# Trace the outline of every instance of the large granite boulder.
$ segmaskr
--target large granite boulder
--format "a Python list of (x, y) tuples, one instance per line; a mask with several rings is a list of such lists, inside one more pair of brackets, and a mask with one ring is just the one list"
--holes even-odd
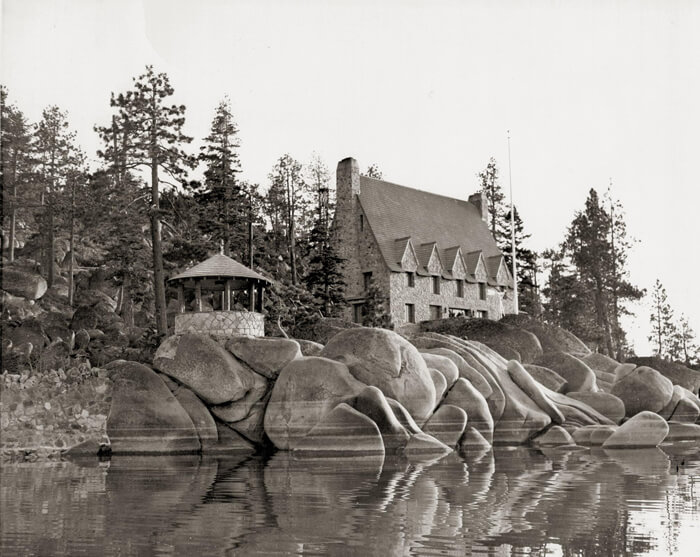
[(631, 417), (643, 411), (660, 412), (670, 401), (673, 394), (673, 385), (671, 381), (652, 368), (641, 366), (618, 378), (613, 385), (611, 393), (621, 399), (625, 405), (626, 415)]
[[(423, 351), (436, 348), (447, 349), (459, 355), (468, 365), (464, 368), (460, 368), (460, 376), (469, 380), (479, 391), (487, 401), (490, 411), (495, 423), (499, 420), (505, 410), (506, 398), (498, 382), (489, 370), (480, 359), (473, 354), (477, 350), (475, 346), (459, 339), (436, 333), (425, 333), (421, 336), (410, 340), (413, 344)], [(464, 370), (468, 373), (463, 374)]]
[(449, 447), (456, 448), (466, 428), (468, 419), (467, 414), (462, 408), (448, 404), (442, 404), (423, 426), (423, 432), (434, 437)]
[(591, 353), (581, 358), (582, 361), (588, 365), (591, 369), (600, 371), (611, 374), (614, 374), (619, 362), (601, 353)]
[(402, 337), (392, 331), (375, 328), (355, 328), (345, 330), (332, 338), (326, 345), (321, 355), (345, 364), (356, 379), (366, 384), (377, 386), (385, 395), (395, 399), (403, 405), (419, 423), (423, 423), (432, 413), (435, 403), (435, 388), (426, 364), (417, 349)]
[[(460, 375), (459, 369), (452, 359), (444, 355), (430, 353), (426, 352), (421, 354), (427, 366), (440, 372), (446, 380), (447, 388), (451, 387)], [(453, 354), (459, 358), (454, 352)]]
[[(674, 409), (670, 417), (670, 421), (693, 424), (697, 422), (700, 415), (700, 408), (691, 397), (683, 393), (683, 395)], [(677, 384), (674, 388), (680, 388)]]
[(590, 425), (614, 425), (614, 422), (587, 404), (566, 395), (552, 391), (542, 387), (545, 394), (555, 405), (565, 418), (564, 427), (568, 429), (578, 427)]
[(384, 454), (385, 450), (381, 434), (376, 424), (370, 418), (344, 403), (340, 403), (332, 410), (303, 437), (296, 442), (293, 449), (296, 456), (331, 456), (351, 455), (355, 456)]
[(464, 410), (468, 417), (467, 429), (474, 429), (479, 432), (484, 439), (490, 444), (493, 439), (493, 434), (494, 422), (488, 407), (486, 400), (480, 392), (466, 379), (460, 377), (447, 394), (443, 404), (452, 405)]
[(302, 438), (328, 413), (340, 403), (356, 396), (367, 386), (353, 377), (346, 365), (340, 362), (320, 357), (302, 357), (291, 362), (281, 371), (272, 389), (270, 398), (264, 415), (264, 428), (268, 437), (278, 449), (293, 449)]
[(381, 390), (373, 386), (366, 386), (357, 396), (346, 400), (347, 404), (373, 421), (379, 429), (382, 437), (385, 449), (389, 453), (394, 453), (403, 448), (410, 438), (410, 434), (397, 418), (391, 406)]
[(520, 387), (535, 403), (541, 409), (550, 417), (553, 423), (558, 424), (563, 424), (565, 419), (554, 403), (546, 396), (540, 385), (525, 369), (519, 361), (511, 360), (507, 365), (507, 371), (514, 383)]
[(546, 432), (539, 435), (532, 440), (532, 445), (540, 447), (570, 445), (575, 445), (576, 443), (569, 433), (563, 428), (561, 426), (555, 425), (548, 429)]
[(533, 364), (525, 364), (524, 367), (535, 380), (549, 389), (556, 392), (564, 392), (567, 388), (568, 384), (566, 380), (557, 373), (551, 369)]
[(112, 454), (178, 453), (199, 452), (201, 446), (197, 430), (188, 414), (156, 372), (144, 365), (135, 362), (121, 361), (108, 365), (108, 376), (113, 382), (112, 403), (106, 426), (107, 433), (110, 439)]
[(572, 437), (576, 444), (586, 446), (601, 446), (618, 428), (617, 426), (609, 425), (589, 425), (578, 428), (573, 432)]
[(537, 337), (544, 353), (551, 352), (565, 352), (570, 354), (584, 356), (590, 353), (590, 350), (580, 339), (570, 332), (556, 325), (543, 323), (523, 316), (506, 316), (502, 321), (509, 323), (514, 320), (518, 326), (531, 332)]
[(111, 331), (119, 329), (122, 321), (120, 317), (116, 314), (110, 305), (104, 302), (100, 302), (93, 304), (84, 304), (79, 306), (74, 312), (70, 323), (70, 327), (73, 331), (97, 329), (104, 331)]
[(447, 455), (453, 450), (441, 441), (434, 437), (425, 433), (418, 433), (411, 436), (411, 438), (404, 449), (403, 453), (409, 460), (429, 458), (432, 459)]
[(279, 338), (263, 338), (248, 336), (235, 336), (226, 342), (226, 348), (237, 358), (247, 364), (256, 372), (270, 379), (275, 379), (283, 367), (293, 360), (302, 356), (299, 343), (291, 339)]
[(303, 339), (294, 339), (299, 345), (301, 352), (303, 356), (319, 356), (324, 347), (323, 344), (314, 341)]
[(208, 404), (222, 404), (242, 399), (256, 383), (254, 373), (236, 359), (223, 347), (208, 336), (196, 334), (172, 335), (165, 339), (156, 352), (153, 363), (155, 368), (186, 385)]
[(439, 371), (433, 368), (429, 368), (429, 372), (435, 388), (435, 401), (434, 408), (439, 405), (448, 387), (447, 382), (444, 375)]
[(669, 431), (669, 427), (665, 420), (655, 413), (650, 411), (641, 411), (622, 425), (611, 435), (606, 440), (602, 445), (604, 449), (615, 448), (655, 447), (663, 442)]
[(30, 318), (22, 322), (21, 326), (15, 327), (9, 327), (3, 330), (3, 335), (4, 339), (10, 340), (15, 347), (19, 347), (31, 343), (33, 354), (39, 354), (45, 346), (49, 344), (49, 340), (44, 330), (42, 323), (37, 318)]
[(242, 398), (220, 405), (213, 405), (209, 407), (213, 414), (222, 421), (227, 423), (238, 422), (248, 416), (255, 405), (262, 400), (265, 395), (268, 391), (268, 381), (262, 376), (254, 372), (250, 372), (250, 388)]
[(496, 321), (485, 319), (475, 319), (456, 318), (429, 322), (422, 324), (424, 330), (458, 337), (492, 345), (496, 352), (504, 352), (508, 354), (512, 351), (516, 352), (524, 363), (534, 363), (543, 353), (542, 347), (537, 337), (532, 333), (519, 327), (510, 325), (502, 320)]
[(17, 269), (5, 266), (2, 271), (2, 289), (10, 294), (24, 298), (28, 300), (36, 300), (41, 298), (47, 291), (47, 284), (44, 278), (36, 273), (27, 270)]
[(411, 434), (416, 434), (422, 431), (410, 414), (399, 402), (394, 399), (387, 397), (385, 397), (396, 418), (403, 427)]
[(522, 388), (512, 380), (507, 370), (507, 362), (501, 357), (486, 347), (469, 341), (462, 341), (465, 347), (487, 371), (504, 398), (504, 405), (503, 412), (497, 420), (494, 415), (494, 443), (511, 444), (523, 443), (541, 431), (551, 423), (551, 417), (540, 408)]
[(638, 366), (645, 366), (650, 367), (656, 370), (665, 377), (671, 380), (674, 385), (679, 385), (698, 395), (700, 388), (700, 371), (691, 369), (679, 363), (669, 361), (656, 357), (635, 357), (627, 359), (627, 362), (636, 364)]
[(180, 385), (176, 385), (173, 394), (182, 407), (187, 413), (191, 420), (195, 428), (200, 441), (201, 447), (203, 452), (207, 452), (210, 448), (216, 447), (219, 441), (216, 423), (208, 409), (197, 395), (185, 386)]
[[(458, 376), (469, 380), (480, 393), (487, 399), (493, 391), (489, 384), (479, 372), (473, 367), (459, 354), (453, 349), (441, 347), (436, 348), (427, 348), (422, 350), (421, 354), (425, 355), (430, 354), (446, 357), (456, 365), (458, 372)], [(428, 340), (428, 343), (434, 343), (434, 341)]]
[(595, 373), (582, 361), (573, 355), (563, 352), (548, 352), (536, 364), (553, 370), (567, 381), (567, 387), (569, 391), (597, 391), (596, 378)]
[(689, 423), (671, 422), (668, 424), (669, 428), (669, 432), (664, 440), (665, 442), (688, 441), (700, 441), (700, 425)]
[(625, 416), (626, 412), (624, 402), (618, 397), (609, 393), (599, 392), (587, 392), (589, 391), (578, 392), (574, 391), (567, 393), (567, 396), (584, 403), (588, 405), (617, 424), (619, 424)]

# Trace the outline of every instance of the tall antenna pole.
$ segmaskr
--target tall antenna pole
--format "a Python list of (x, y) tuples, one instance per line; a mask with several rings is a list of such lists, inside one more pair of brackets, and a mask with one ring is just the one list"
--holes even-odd
[(514, 209), (512, 183), (511, 162), (510, 131), (507, 129), (508, 139), (508, 159), (509, 177), (510, 199), (511, 232), (512, 265), (513, 284), (514, 304), (514, 312), (517, 316), (519, 312), (518, 295), (518, 290), (516, 268), (516, 251), (515, 232)]

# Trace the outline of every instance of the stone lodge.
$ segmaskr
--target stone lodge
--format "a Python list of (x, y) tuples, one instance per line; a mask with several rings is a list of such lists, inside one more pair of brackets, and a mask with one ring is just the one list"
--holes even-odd
[(487, 225), (488, 216), (485, 196), (479, 192), (470, 196), (468, 201), (443, 196), (360, 175), (357, 161), (351, 157), (338, 162), (336, 211), (333, 226), (333, 239), (338, 253), (345, 261), (346, 299), (349, 305), (346, 318), (361, 323), (366, 293), (371, 284), (375, 284), (386, 299), (393, 324), (397, 329), (420, 321), (458, 315), (496, 319), (514, 311), (513, 281), (504, 259)]

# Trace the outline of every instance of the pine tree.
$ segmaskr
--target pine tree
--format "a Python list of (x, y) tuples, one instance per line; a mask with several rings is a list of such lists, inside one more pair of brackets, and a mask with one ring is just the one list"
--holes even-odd
[(204, 181), (203, 186), (196, 197), (199, 204), (207, 216), (201, 220), (204, 233), (210, 235), (218, 246), (219, 240), (224, 240), (224, 253), (242, 259), (246, 245), (248, 201), (238, 178), (241, 168), (238, 152), (240, 145), (238, 130), (231, 111), (229, 99), (225, 99), (217, 106), (209, 135), (205, 138), (198, 160), (205, 164)]
[(46, 249), (45, 264), (46, 262), (47, 284), (50, 288), (54, 284), (56, 262), (55, 257), (55, 225), (56, 209), (60, 202), (59, 196), (64, 192), (68, 171), (74, 165), (77, 151), (75, 143), (75, 133), (70, 131), (66, 113), (55, 106), (50, 106), (43, 111), (42, 118), (35, 128), (34, 139), (34, 150), (38, 164), (38, 178), (44, 190), (44, 199), (46, 210), (43, 216), (44, 223), (44, 245)]
[[(541, 314), (542, 310), (538, 289), (537, 276), (537, 253), (526, 247), (525, 243), (532, 236), (524, 232), (524, 224), (516, 207), (514, 207), (514, 221), (516, 256), (516, 266), (519, 300), (519, 310), (523, 311), (536, 318)], [(498, 220), (497, 225), (499, 249), (503, 252), (506, 264), (509, 270), (512, 270), (511, 213), (509, 208)]]
[[(161, 172), (176, 180), (183, 181), (186, 168), (194, 167), (194, 161), (181, 148), (193, 139), (183, 134), (186, 109), (184, 105), (166, 105), (167, 101), (174, 93), (167, 74), (155, 72), (152, 66), (147, 66), (145, 73), (134, 79), (134, 89), (123, 95), (112, 95), (111, 106), (117, 109), (117, 115), (112, 121), (111, 132), (105, 132), (103, 140), (111, 136), (112, 146), (108, 145), (102, 154), (105, 159), (113, 161), (113, 171), (116, 176), (142, 166), (150, 170), (151, 199), (150, 209), (153, 267), (153, 278), (157, 329), (160, 336), (167, 333), (167, 325), (163, 259), (161, 210), (160, 205), (160, 184), (175, 185), (160, 177)], [(121, 146), (117, 139), (122, 138)]]
[(0, 87), (0, 141), (1, 153), (0, 158), (2, 165), (0, 176), (3, 199), (3, 206), (10, 209), (9, 222), (9, 247), (8, 258), (10, 262), (14, 261), (18, 218), (25, 220), (32, 214), (27, 211), (27, 206), (37, 205), (38, 199), (37, 191), (32, 191), (32, 178), (34, 167), (34, 160), (32, 154), (32, 129), (21, 110), (13, 104), (8, 104), (7, 98), (8, 94), (6, 87)]
[(670, 358), (677, 361), (682, 361), (686, 366), (690, 366), (700, 358), (700, 349), (697, 344), (694, 332), (690, 325), (686, 316), (681, 314), (670, 342)]
[(325, 316), (338, 316), (344, 307), (344, 296), (345, 284), (342, 268), (343, 259), (339, 257), (333, 244), (330, 240), (330, 228), (333, 203), (331, 197), (330, 174), (326, 166), (316, 154), (307, 166), (308, 180), (313, 200), (311, 204), (311, 229), (308, 235), (307, 270), (304, 278), (304, 282), (307, 288), (313, 295), (319, 308)]
[[(619, 315), (627, 311), (622, 302), (640, 298), (643, 293), (627, 280), (626, 257), (624, 226), (616, 218), (621, 220), (622, 211), (614, 218), (601, 201), (595, 189), (590, 189), (584, 211), (577, 212), (567, 232), (567, 236), (562, 246), (577, 280), (579, 280), (592, 306), (589, 316), (593, 320), (580, 331), (572, 331), (603, 348), (608, 356), (620, 358), (622, 348), (626, 345), (624, 333), (619, 326)], [(613, 240), (617, 237), (617, 243)]]
[(498, 180), (498, 168), (495, 160), (492, 156), (483, 172), (478, 174), (481, 184), (481, 190), (486, 196), (490, 227), (492, 235), (497, 242), (500, 243), (500, 232), (498, 228), (498, 223), (502, 218), (506, 211), (504, 203), (505, 197)]
[(650, 342), (655, 343), (657, 356), (661, 358), (669, 356), (672, 350), (673, 339), (677, 335), (677, 331), (673, 321), (673, 312), (668, 301), (666, 291), (661, 282), (657, 279), (652, 292), (652, 310), (650, 318), (652, 334), (648, 337)]
[(297, 232), (299, 222), (305, 213), (305, 208), (308, 203), (307, 186), (303, 176), (303, 168), (301, 164), (286, 153), (277, 161), (270, 175), (271, 184), (267, 197), (267, 206), (270, 212), (268, 216), (271, 221), (273, 233), (277, 235), (276, 241), (277, 245), (280, 238), (284, 238), (289, 259), (291, 281), (294, 286), (298, 283)]

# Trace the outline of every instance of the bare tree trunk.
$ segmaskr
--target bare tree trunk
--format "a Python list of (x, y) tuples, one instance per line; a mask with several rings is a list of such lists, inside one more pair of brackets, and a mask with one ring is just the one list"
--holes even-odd
[[(167, 335), (167, 319), (162, 250), (162, 234), (159, 210), (159, 188), (156, 125), (156, 117), (154, 113), (151, 125), (150, 151), (151, 159), (151, 179), (152, 201), (150, 220), (151, 220), (152, 244), (154, 272), (154, 287), (156, 322), (158, 334)], [(154, 89), (154, 102), (156, 93)]]
[(54, 220), (54, 213), (53, 200), (50, 201), (49, 208), (49, 216), (48, 247), (48, 265), (47, 288), (52, 288), (55, 278), (54, 262), (55, 260), (55, 243)]
[(68, 291), (69, 297), (68, 302), (70, 307), (73, 307), (74, 299), (74, 234), (75, 212), (75, 182), (73, 181), (71, 185), (71, 208), (70, 227), (69, 248), (70, 252), (69, 271), (69, 280)]
[(596, 285), (596, 291), (594, 296), (598, 323), (603, 326), (605, 347), (607, 352), (607, 355), (614, 359), (615, 353), (613, 348), (610, 322), (607, 313), (603, 290), (602, 279), (598, 276), (595, 277)]
[(252, 186), (250, 186), (249, 196), (248, 219), (248, 244), (249, 266), (252, 270), (253, 266), (254, 257), (253, 240), (253, 203)]
[(16, 218), (17, 196), (17, 153), (15, 149), (13, 160), (13, 194), (10, 229), (9, 261), (14, 262), (15, 239), (16, 235)]

